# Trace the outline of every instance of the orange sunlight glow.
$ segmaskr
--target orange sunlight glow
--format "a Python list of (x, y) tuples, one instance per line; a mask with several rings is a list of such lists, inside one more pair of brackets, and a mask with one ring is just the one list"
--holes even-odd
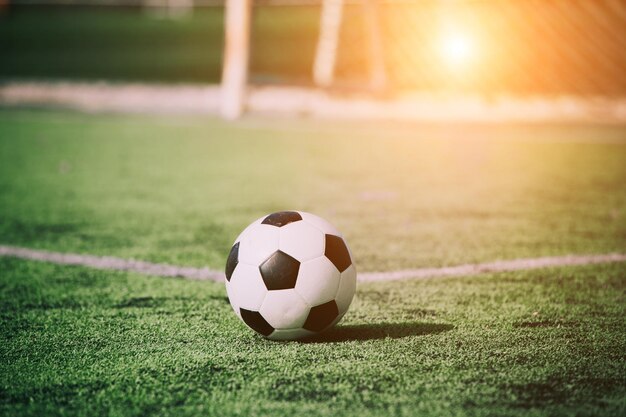
[(475, 53), (475, 47), (473, 39), (467, 34), (459, 32), (452, 32), (448, 33), (445, 33), (441, 38), (439, 47), (442, 60), (451, 70), (459, 71), (467, 68), (474, 57)]

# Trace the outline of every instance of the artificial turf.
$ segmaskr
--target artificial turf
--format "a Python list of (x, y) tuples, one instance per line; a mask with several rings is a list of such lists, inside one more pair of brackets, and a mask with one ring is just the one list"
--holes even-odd
[(626, 150), (623, 127), (590, 126), (442, 125), (401, 127), (310, 122), (253, 121), (232, 124), (200, 117), (103, 115), (93, 116), (65, 112), (0, 110), (0, 243), (36, 248), (107, 255), (221, 269), (234, 238), (248, 223), (270, 212), (289, 209), (308, 211), (328, 219), (346, 235), (360, 270), (391, 270), (550, 255), (621, 252), (626, 246)]
[[(222, 268), (232, 240), (246, 224), (265, 213), (282, 209), (302, 209), (328, 218), (344, 232), (362, 272), (545, 255), (623, 252), (626, 241), (626, 149), (622, 127), (533, 125), (403, 126), (249, 120), (234, 125), (201, 117), (129, 115), (88, 115), (59, 111), (0, 110), (0, 244)], [(168, 279), (0, 258), (0, 415), (330, 415), (334, 416), (427, 415), (546, 415), (624, 415), (626, 411), (625, 264), (582, 266), (420, 281), (360, 284), (353, 305), (339, 327), (310, 342), (269, 342), (249, 331), (233, 314), (221, 284)]]
[(339, 327), (310, 342), (268, 342), (247, 329), (231, 311), (222, 284), (147, 277), (132, 274), (0, 259), (0, 278), (2, 330), (0, 334), (0, 413), (4, 415), (109, 415), (124, 416), (157, 415), (274, 416), (283, 415), (339, 416), (424, 415), (459, 416), (623, 415), (626, 411), (624, 265), (609, 265), (495, 274), (473, 277), (360, 285), (351, 310)]

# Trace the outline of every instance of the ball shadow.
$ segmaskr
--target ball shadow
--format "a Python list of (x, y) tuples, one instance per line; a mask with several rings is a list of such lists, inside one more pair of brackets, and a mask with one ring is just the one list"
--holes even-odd
[(448, 324), (432, 323), (408, 322), (402, 322), (400, 323), (384, 323), (357, 325), (348, 325), (335, 327), (323, 333), (304, 340), (303, 343), (322, 343), (337, 342), (360, 341), (374, 340), (388, 338), (394, 339), (413, 336), (436, 334), (452, 330), (454, 326)]

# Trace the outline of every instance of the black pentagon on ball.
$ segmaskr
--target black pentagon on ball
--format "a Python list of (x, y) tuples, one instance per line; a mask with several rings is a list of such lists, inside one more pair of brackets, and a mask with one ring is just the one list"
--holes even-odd
[(232, 275), (238, 263), (239, 242), (237, 242), (231, 249), (226, 263), (225, 272), (226, 277), (227, 281), (230, 281)]
[(264, 336), (268, 336), (275, 330), (263, 317), (260, 313), (256, 311), (252, 311), (240, 308), (240, 313), (243, 320), (248, 326), (257, 332)]
[(269, 257), (260, 265), (259, 269), (266, 287), (269, 290), (277, 290), (290, 289), (295, 287), (300, 266), (300, 262), (282, 251), (278, 250)]
[(337, 236), (327, 234), (325, 237), (325, 255), (336, 267), (341, 273), (348, 268), (352, 263), (348, 249), (343, 239)]
[(339, 313), (337, 303), (333, 300), (328, 302), (311, 308), (308, 316), (303, 326), (304, 329), (317, 332), (324, 330), (327, 327), (336, 319)]
[(271, 226), (281, 227), (294, 222), (302, 220), (301, 214), (293, 211), (281, 211), (268, 215), (262, 222), (262, 224), (273, 225)]

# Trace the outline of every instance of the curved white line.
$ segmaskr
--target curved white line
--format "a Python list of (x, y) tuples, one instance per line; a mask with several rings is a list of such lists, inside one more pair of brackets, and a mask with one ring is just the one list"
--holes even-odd
[[(479, 274), (497, 272), (527, 270), (542, 268), (621, 262), (626, 262), (626, 254), (618, 253), (593, 255), (573, 255), (509, 260), (475, 264), (469, 264), (445, 267), (409, 269), (396, 271), (358, 273), (359, 282), (389, 281), (475, 275)], [(63, 265), (75, 265), (101, 269), (130, 271), (142, 274), (166, 277), (177, 277), (194, 280), (207, 280), (221, 282), (224, 278), (223, 272), (206, 268), (197, 268), (155, 263), (111, 257), (52, 252), (4, 245), (0, 245), (0, 256), (48, 262)]]

